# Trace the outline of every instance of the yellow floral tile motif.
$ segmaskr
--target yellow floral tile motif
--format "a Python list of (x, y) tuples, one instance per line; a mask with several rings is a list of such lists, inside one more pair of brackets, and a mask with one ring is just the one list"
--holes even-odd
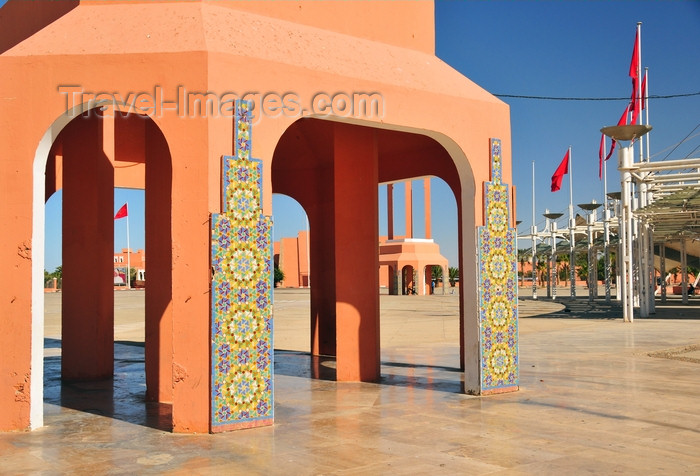
[(484, 197), (485, 225), (478, 228), (478, 280), (481, 370), (480, 375), (481, 393), (491, 393), (503, 391), (517, 390), (519, 383), (517, 286), (517, 262), (515, 244), (516, 230), (509, 226), (510, 221), (509, 186), (502, 183), (501, 141), (497, 139), (490, 139), (491, 181), (485, 184)]
[(250, 158), (251, 143), (250, 102), (239, 100), (236, 104), (235, 155), (222, 157), (222, 214), (212, 214), (211, 241), (211, 262), (213, 273), (211, 288), (211, 427), (213, 432), (273, 424), (273, 408), (272, 257), (272, 219), (261, 214), (262, 162)]

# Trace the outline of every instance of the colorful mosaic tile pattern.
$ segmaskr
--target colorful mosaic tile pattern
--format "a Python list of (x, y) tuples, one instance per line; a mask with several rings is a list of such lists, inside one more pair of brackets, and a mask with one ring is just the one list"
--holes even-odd
[(236, 106), (236, 156), (223, 156), (222, 214), (212, 214), (211, 245), (211, 257), (213, 276), (211, 288), (212, 300), (211, 323), (211, 370), (212, 374), (211, 429), (215, 432), (273, 424), (273, 410), (272, 253), (272, 219), (261, 214), (262, 161), (250, 159), (251, 142), (250, 101), (237, 101)]
[(496, 393), (518, 390), (519, 381), (517, 285), (517, 261), (515, 245), (516, 233), (515, 229), (509, 226), (510, 219), (509, 186), (501, 182), (501, 142), (497, 139), (491, 139), (491, 182), (485, 183), (484, 197), (485, 225), (478, 228), (478, 252), (479, 259), (478, 276), (479, 282), (481, 389), (481, 394)]

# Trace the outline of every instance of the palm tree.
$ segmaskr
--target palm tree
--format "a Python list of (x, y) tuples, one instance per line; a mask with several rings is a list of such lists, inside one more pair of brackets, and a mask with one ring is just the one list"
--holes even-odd
[(453, 267), (449, 267), (448, 270), (448, 278), (451, 286), (454, 287), (457, 280), (459, 280), (459, 268)]
[(443, 270), (441, 266), (434, 265), (431, 269), (431, 273), (432, 279), (437, 281), (438, 282), (442, 282)]
[(559, 281), (564, 280), (564, 285), (568, 287), (569, 267), (569, 254), (562, 254), (558, 256), (558, 259), (561, 264), (559, 268)]
[(540, 256), (537, 260), (537, 267), (536, 265), (538, 280), (540, 286), (544, 286), (547, 280), (547, 266), (548, 260), (547, 256)]
[(520, 286), (523, 287), (524, 285), (524, 266), (525, 262), (529, 261), (529, 257), (530, 249), (517, 249), (517, 256), (520, 263)]

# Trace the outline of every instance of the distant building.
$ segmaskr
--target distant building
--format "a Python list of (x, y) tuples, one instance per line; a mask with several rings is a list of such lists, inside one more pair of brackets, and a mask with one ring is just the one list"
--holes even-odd
[(132, 283), (132, 288), (136, 282), (145, 283), (145, 266), (145, 251), (141, 249), (134, 251), (125, 248), (119, 253), (114, 253), (114, 286), (125, 286), (127, 283), (127, 268), (129, 264), (131, 268), (136, 268), (136, 276), (135, 283)]
[[(406, 208), (406, 224), (407, 236), (393, 236), (393, 188), (395, 184), (387, 184), (388, 199), (387, 204), (389, 220), (389, 236), (379, 236), (379, 286), (388, 289), (390, 294), (430, 294), (437, 287), (442, 287), (447, 280), (448, 272), (448, 261), (440, 253), (439, 245), (431, 239), (430, 178), (424, 178), (425, 224), (425, 238), (414, 238), (413, 233), (413, 221), (412, 188), (411, 181), (405, 181), (407, 201)], [(284, 279), (279, 283), (279, 287), (291, 288), (308, 287), (311, 281), (309, 261), (309, 237), (307, 231), (300, 231), (297, 237), (283, 238), (274, 244), (274, 264), (284, 273)], [(437, 276), (432, 276), (435, 265), (443, 271)]]
[(308, 232), (301, 230), (296, 238), (292, 237), (283, 238), (279, 241), (274, 243), (274, 263), (284, 274), (284, 280), (278, 285), (281, 287), (296, 288), (305, 287), (309, 287), (310, 283), (309, 263), (308, 254), (309, 249)]

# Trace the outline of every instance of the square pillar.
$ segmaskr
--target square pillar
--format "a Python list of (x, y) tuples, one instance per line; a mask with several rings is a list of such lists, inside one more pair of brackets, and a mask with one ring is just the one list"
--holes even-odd
[(173, 348), (172, 287), (172, 169), (170, 153), (164, 137), (155, 123), (148, 119), (145, 124), (145, 153), (146, 159), (145, 172), (146, 194), (145, 209), (146, 227), (145, 232), (146, 248), (148, 256), (148, 281), (158, 285), (148, 286), (145, 297), (145, 350), (146, 396), (147, 401), (173, 402), (172, 365)]
[(378, 175), (378, 157), (375, 133), (371, 129), (337, 123), (334, 127), (334, 181), (335, 229), (336, 319), (337, 381), (376, 381), (380, 374), (378, 254), (378, 201), (377, 197)]
[(311, 321), (310, 325), (311, 339), (311, 355), (336, 356), (336, 319), (335, 296), (335, 264), (334, 249), (332, 245), (335, 241), (334, 217), (333, 182), (332, 166), (321, 171), (319, 179), (316, 183), (320, 193), (327, 199), (321, 200), (316, 200), (307, 210), (311, 230), (310, 237), (310, 247), (313, 251), (310, 256), (310, 265), (313, 282), (310, 292)]
[(69, 380), (82, 380), (108, 378), (113, 375), (114, 351), (113, 239), (114, 231), (114, 174), (112, 165), (103, 152), (102, 136), (102, 119), (93, 111), (90, 115), (77, 118), (70, 123), (61, 134), (63, 145), (63, 236), (62, 251), (63, 273), (62, 308), (62, 378)]

